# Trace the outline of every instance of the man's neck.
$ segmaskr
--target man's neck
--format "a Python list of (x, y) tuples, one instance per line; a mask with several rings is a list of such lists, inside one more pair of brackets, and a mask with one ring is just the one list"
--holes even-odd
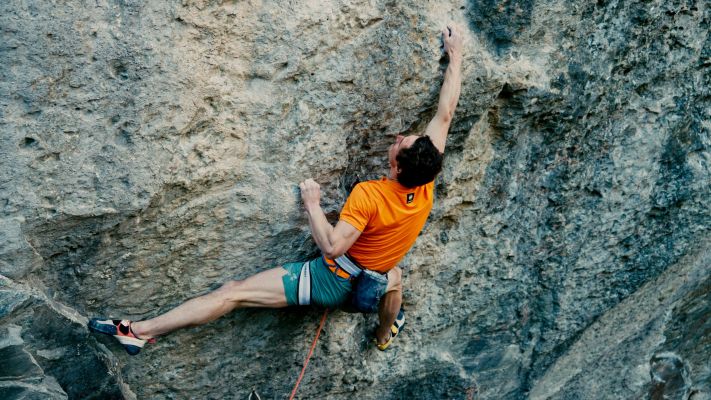
[(397, 174), (398, 176), (397, 170), (395, 167), (391, 167), (389, 171), (388, 178), (389, 179), (397, 182)]

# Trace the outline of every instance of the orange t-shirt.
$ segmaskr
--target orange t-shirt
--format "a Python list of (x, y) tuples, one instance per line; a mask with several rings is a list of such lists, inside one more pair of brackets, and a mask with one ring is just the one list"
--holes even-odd
[(433, 182), (414, 188), (407, 188), (393, 180), (383, 178), (357, 184), (348, 198), (340, 214), (340, 219), (352, 225), (362, 233), (347, 253), (362, 266), (368, 269), (384, 273), (395, 267), (410, 249), (421, 231), (433, 206)]

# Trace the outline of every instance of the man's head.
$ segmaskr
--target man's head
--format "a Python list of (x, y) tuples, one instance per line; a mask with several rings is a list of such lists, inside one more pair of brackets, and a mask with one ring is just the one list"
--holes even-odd
[(434, 145), (428, 136), (421, 136), (411, 135), (406, 137), (398, 135), (393, 145), (391, 145), (388, 152), (391, 169), (394, 172), (392, 177), (405, 187), (412, 188), (431, 182), (442, 169), (442, 164), (443, 156)]

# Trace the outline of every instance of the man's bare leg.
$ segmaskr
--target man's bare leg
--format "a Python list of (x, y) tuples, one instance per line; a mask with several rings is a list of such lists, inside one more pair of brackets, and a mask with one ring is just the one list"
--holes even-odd
[(204, 324), (214, 320), (237, 308), (250, 307), (260, 307), (279, 308), (288, 306), (281, 277), (288, 272), (283, 268), (277, 267), (254, 275), (242, 281), (229, 281), (215, 291), (199, 297), (194, 298), (159, 316), (148, 320), (131, 323), (131, 329), (136, 336), (143, 339), (147, 339), (173, 331), (177, 329)]
[(376, 331), (376, 337), (379, 344), (383, 344), (389, 340), (391, 332), (390, 329), (396, 319), (402, 303), (402, 285), (401, 280), (402, 272), (399, 267), (396, 267), (388, 273), (388, 286), (385, 293), (380, 300), (379, 309), (379, 325)]

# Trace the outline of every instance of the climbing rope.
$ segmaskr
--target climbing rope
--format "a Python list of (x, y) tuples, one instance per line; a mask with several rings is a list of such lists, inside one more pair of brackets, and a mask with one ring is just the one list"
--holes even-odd
[[(325, 324), (329, 310), (326, 308), (322, 317), (318, 328), (310, 349), (303, 363), (303, 366), (298, 378), (292, 391), (290, 395), (289, 400), (293, 400), (304, 375), (306, 369), (317, 343), (318, 339)], [(466, 389), (466, 400), (474, 400), (475, 396), (478, 392), (478, 388), (475, 383)]]
[(474, 384), (474, 385), (466, 389), (466, 399), (469, 400), (475, 400), (475, 396), (478, 392), (478, 388), (476, 384)]
[(322, 317), (314, 339), (308, 354), (305, 359), (303, 367), (289, 398), (289, 400), (293, 400), (303, 377), (308, 364), (311, 357), (315, 348), (316, 344), (326, 320), (328, 312), (328, 309), (326, 309)]

